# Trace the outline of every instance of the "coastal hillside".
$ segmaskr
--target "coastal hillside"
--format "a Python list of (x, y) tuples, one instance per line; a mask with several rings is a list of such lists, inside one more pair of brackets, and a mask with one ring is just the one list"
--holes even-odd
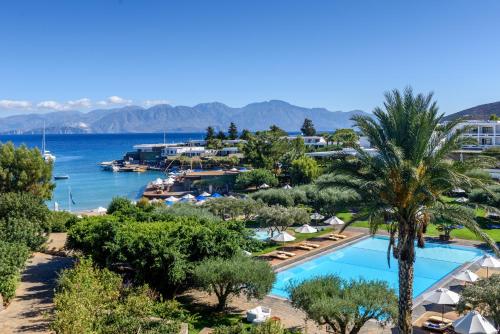
[(450, 121), (455, 119), (460, 118), (471, 120), (488, 120), (491, 114), (495, 114), (500, 117), (500, 101), (498, 102), (484, 104), (463, 110), (449, 115), (445, 117), (445, 120)]
[(131, 106), (116, 109), (96, 110), (86, 113), (75, 111), (54, 112), (45, 114), (39, 114), (19, 115), (0, 118), (0, 133), (40, 133), (45, 123), (47, 133), (140, 133), (169, 131), (170, 132), (203, 132), (209, 124), (217, 130), (226, 130), (229, 122), (235, 122), (239, 129), (248, 129), (252, 131), (265, 129), (274, 124), (288, 131), (298, 131), (305, 118), (312, 119), (318, 131), (330, 130), (352, 126), (351, 116), (365, 113), (358, 110), (345, 112), (328, 110), (323, 108), (307, 108), (296, 106), (278, 99), (264, 102), (253, 103), (240, 108), (233, 108), (218, 102), (199, 104), (193, 107), (183, 106), (172, 106), (167, 104), (157, 105), (150, 108)]

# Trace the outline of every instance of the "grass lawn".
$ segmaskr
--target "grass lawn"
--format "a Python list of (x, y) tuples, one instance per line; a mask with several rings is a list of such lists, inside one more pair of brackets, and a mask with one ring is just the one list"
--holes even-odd
[[(287, 229), (287, 233), (288, 232), (296, 237), (296, 240), (292, 242), (294, 243), (304, 241), (304, 240), (320, 236), (325, 234), (330, 231), (333, 231), (333, 227), (327, 226), (322, 230), (315, 233), (311, 233), (307, 234), (299, 233), (294, 232), (294, 228), (291, 228)], [(265, 254), (274, 251), (278, 248), (282, 247), (284, 245), (281, 243), (278, 244), (274, 243), (270, 244), (270, 245), (259, 252), (256, 252), (252, 254), (256, 256)]]
[[(480, 240), (472, 232), (465, 228), (461, 229), (456, 229), (451, 232), (451, 236), (455, 238), (469, 240)], [(496, 242), (500, 242), (500, 229), (482, 229)], [(440, 233), (437, 229), (435, 225), (432, 224), (428, 227), (426, 235), (431, 236), (439, 236)], [(352, 213), (347, 212), (337, 213), (338, 217), (347, 222), (352, 219)], [(355, 223), (351, 226), (368, 228), (369, 226), (368, 221), (360, 221)], [(476, 209), (476, 215), (479, 217), (484, 217), (485, 213), (484, 209)]]

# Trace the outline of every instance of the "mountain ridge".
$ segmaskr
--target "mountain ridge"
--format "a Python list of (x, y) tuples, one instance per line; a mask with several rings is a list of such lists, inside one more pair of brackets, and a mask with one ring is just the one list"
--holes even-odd
[(95, 110), (85, 113), (78, 111), (57, 111), (44, 114), (37, 114), (17, 115), (0, 118), (0, 133), (9, 134), (39, 133), (45, 124), (47, 133), (119, 133), (170, 132), (204, 132), (208, 126), (213, 126), (217, 130), (226, 130), (230, 122), (234, 122), (240, 130), (245, 129), (252, 131), (263, 130), (274, 124), (288, 131), (299, 131), (304, 118), (311, 118), (318, 131), (332, 130), (352, 126), (351, 117), (358, 114), (367, 114), (359, 109), (345, 112), (339, 111), (330, 111), (324, 108), (308, 108), (297, 106), (281, 100), (271, 100), (251, 103), (239, 108), (229, 106), (220, 102), (201, 103), (192, 107), (186, 106), (173, 106), (169, 104), (161, 104), (145, 108), (138, 106), (128, 106), (120, 108)]

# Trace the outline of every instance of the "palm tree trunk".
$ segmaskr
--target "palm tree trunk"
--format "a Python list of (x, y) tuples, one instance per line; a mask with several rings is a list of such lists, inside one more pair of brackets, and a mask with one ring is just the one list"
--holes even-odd
[(398, 321), (398, 325), (399, 333), (404, 334), (411, 334), (413, 331), (412, 321), (413, 295), (414, 264), (412, 258), (400, 258), (398, 261), (399, 283), (399, 302), (398, 306), (399, 310)]

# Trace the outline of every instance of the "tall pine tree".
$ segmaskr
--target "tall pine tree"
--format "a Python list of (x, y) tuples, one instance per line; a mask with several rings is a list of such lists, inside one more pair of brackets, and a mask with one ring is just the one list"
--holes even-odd
[(234, 140), (238, 138), (238, 132), (236, 124), (233, 122), (231, 122), (229, 127), (228, 130), (228, 137), (230, 140)]

